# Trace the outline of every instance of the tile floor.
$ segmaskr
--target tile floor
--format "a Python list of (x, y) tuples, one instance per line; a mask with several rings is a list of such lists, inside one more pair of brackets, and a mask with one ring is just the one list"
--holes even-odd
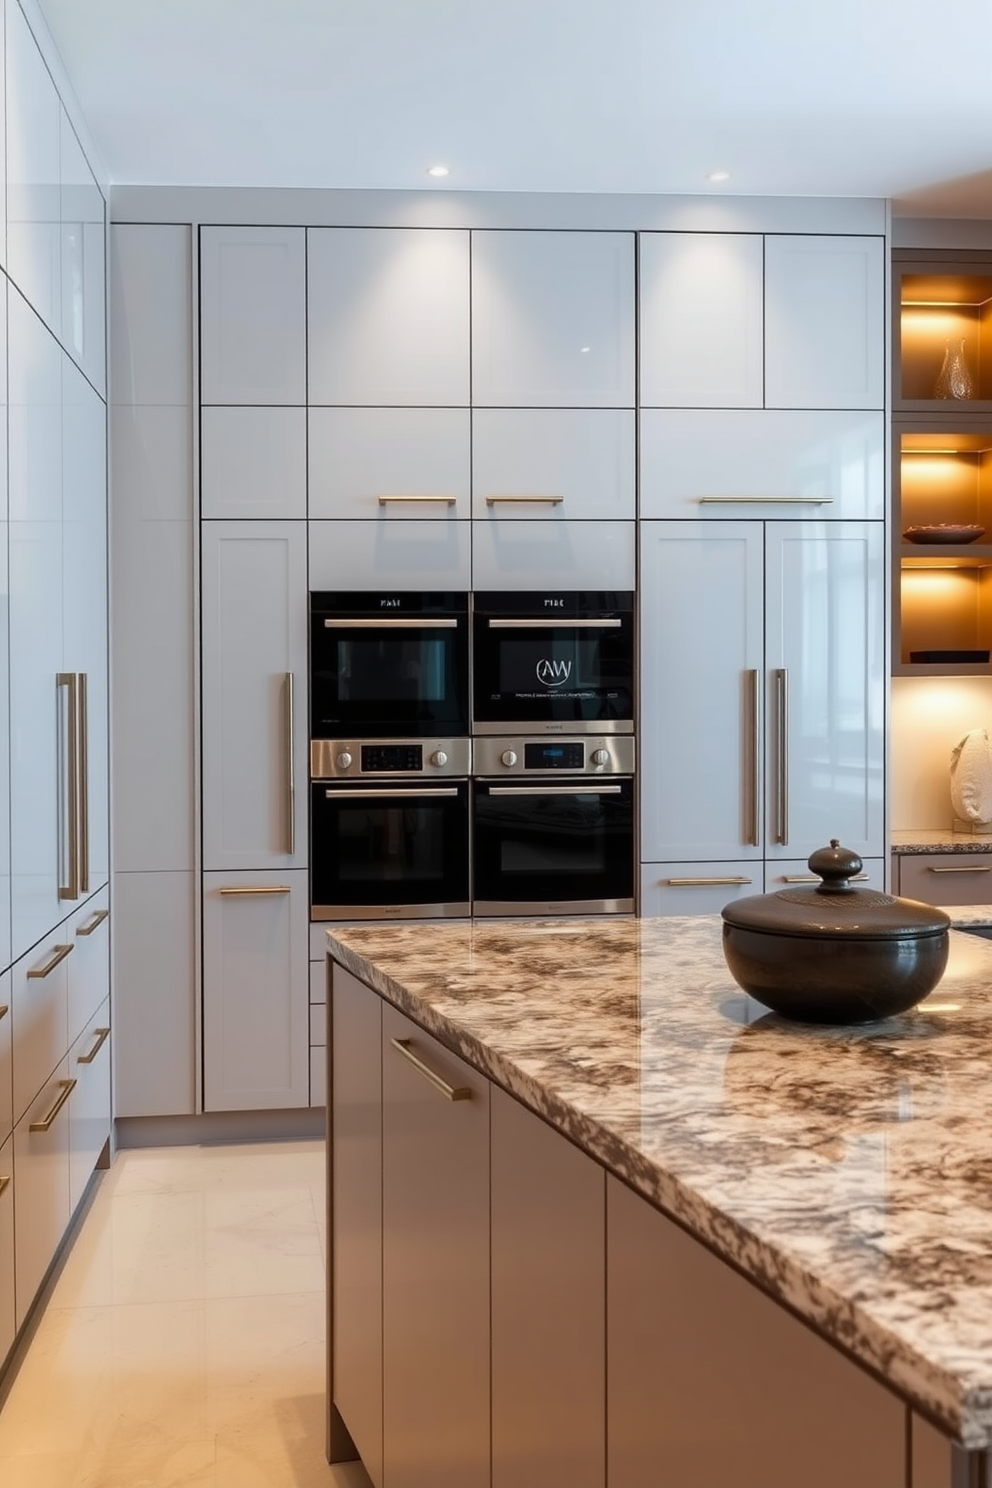
[(372, 1488), (359, 1464), (330, 1467), (324, 1458), (325, 1318), (324, 1146), (320, 1141), (122, 1151), (102, 1178), (0, 1413), (0, 1485), (12, 1488)]

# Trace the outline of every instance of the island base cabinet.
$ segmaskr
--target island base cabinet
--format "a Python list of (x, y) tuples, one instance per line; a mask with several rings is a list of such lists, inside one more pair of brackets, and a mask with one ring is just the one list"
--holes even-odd
[(910, 1470), (906, 1477), (911, 1488), (986, 1488), (991, 1480), (988, 1476), (988, 1462), (984, 1453), (968, 1453), (915, 1413), (911, 1417), (910, 1448)]
[(602, 1168), (496, 1086), (491, 1087), (492, 1306), (492, 1488), (603, 1488), (605, 1477), (605, 1214), (605, 1174)]
[(489, 1082), (390, 1006), (384, 1003), (382, 1048), (383, 1362), (383, 1482), (386, 1488), (490, 1488), (489, 1167)]
[(69, 1113), (66, 1108), (73, 1086), (67, 1059), (63, 1059), (15, 1128), (13, 1141), (16, 1185), (15, 1228), (15, 1284), (17, 1329), (21, 1328), (57, 1250), (70, 1218), (69, 1153)]
[(695, 1488), (797, 1488), (905, 1488), (906, 1407), (897, 1398), (616, 1179), (607, 1176), (607, 1482), (629, 1488), (691, 1485)]
[(111, 1131), (110, 1024), (109, 999), (105, 999), (69, 1053), (69, 1069), (76, 1082), (69, 1105), (69, 1166), (70, 1212), (74, 1213), (101, 1159)]

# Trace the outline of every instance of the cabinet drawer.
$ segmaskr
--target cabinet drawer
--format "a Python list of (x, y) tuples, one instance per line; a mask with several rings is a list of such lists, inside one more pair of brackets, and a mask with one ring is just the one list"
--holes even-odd
[(763, 863), (758, 861), (745, 861), (644, 863), (641, 867), (641, 901), (640, 912), (642, 916), (675, 916), (718, 913), (725, 905), (733, 900), (763, 892)]
[(391, 589), (403, 592), (422, 590), (468, 590), (471, 586), (470, 522), (464, 521), (420, 521), (381, 516), (371, 521), (310, 521), (309, 526), (309, 585), (312, 590), (366, 590)]
[(972, 905), (992, 903), (992, 853), (940, 853), (919, 855), (905, 854), (899, 856), (899, 892), (901, 896), (936, 905)]
[(67, 963), (68, 995), (68, 1042), (76, 1039), (109, 993), (109, 950), (110, 944), (109, 889), (104, 889), (91, 898), (70, 921), (65, 939), (73, 941), (74, 951)]
[(14, 1256), (14, 1223), (13, 1138), (9, 1137), (0, 1146), (0, 1371), (12, 1346), (16, 1330)]
[(310, 408), (308, 417), (309, 513), (313, 518), (450, 520), (469, 517), (471, 466), (470, 414), (467, 409), (406, 408)]
[(641, 514), (646, 517), (718, 519), (728, 516), (882, 520), (885, 501), (885, 442), (883, 413), (859, 411), (645, 410), (641, 417)]
[(69, 1103), (69, 1158), (70, 1212), (74, 1212), (92, 1175), (110, 1133), (111, 1111), (110, 1007), (108, 997), (97, 1011), (72, 1048), (69, 1057), (69, 1074), (77, 1081)]
[(633, 519), (635, 515), (634, 413), (626, 410), (491, 409), (473, 413), (473, 515), (480, 519)]
[(11, 981), (11, 1006), (13, 1053), (13, 1115), (16, 1124), (59, 1062), (64, 1057), (68, 1046), (68, 958), (76, 946), (68, 925), (64, 925), (13, 966)]
[(634, 522), (532, 521), (524, 524), (512, 519), (497, 518), (473, 523), (473, 583), (475, 589), (517, 591), (563, 589), (633, 590), (635, 586)]
[(69, 1103), (72, 1097), (67, 1059), (61, 1061), (16, 1126), (13, 1139), (17, 1197), (15, 1216), (16, 1327), (21, 1327), (62, 1239), (70, 1217), (69, 1198)]
[(0, 978), (0, 1142), (4, 1141), (12, 1129), (13, 1124), (12, 1103), (12, 1043), (11, 1032), (12, 1028), (10, 979), (10, 973), (6, 972)]
[[(792, 861), (775, 860), (765, 863), (764, 890), (769, 893), (796, 886), (815, 886), (822, 881), (819, 876), (811, 873), (806, 859), (799, 859)], [(884, 858), (864, 859), (861, 872), (850, 880), (857, 888), (884, 891)]]

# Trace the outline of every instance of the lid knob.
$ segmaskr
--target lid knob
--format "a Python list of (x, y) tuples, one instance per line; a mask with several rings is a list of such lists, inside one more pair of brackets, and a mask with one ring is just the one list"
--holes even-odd
[(808, 859), (808, 868), (823, 880), (816, 888), (816, 892), (831, 894), (854, 892), (849, 880), (863, 870), (863, 861), (856, 852), (841, 847), (838, 839), (831, 839), (829, 847), (816, 850)]

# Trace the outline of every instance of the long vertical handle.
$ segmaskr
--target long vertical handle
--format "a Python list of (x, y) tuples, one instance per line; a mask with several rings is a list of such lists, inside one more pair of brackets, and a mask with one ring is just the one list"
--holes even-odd
[(60, 829), (60, 845), (68, 840), (67, 861), (62, 866), (66, 869), (67, 883), (59, 882), (58, 895), (60, 899), (74, 900), (79, 897), (78, 804), (78, 753), (76, 745), (78, 725), (78, 700), (77, 673), (58, 673), (57, 678), (57, 689), (65, 689), (67, 697), (66, 739), (64, 752), (66, 767), (66, 789), (63, 798), (66, 804), (67, 830), (64, 834)]
[(79, 841), (79, 862), (78, 871), (80, 894), (86, 894), (89, 890), (89, 805), (88, 782), (88, 734), (87, 673), (79, 673), (78, 678), (78, 767)]
[(286, 718), (286, 735), (288, 756), (287, 767), (288, 842), (288, 854), (292, 857), (295, 853), (295, 736), (294, 697), (294, 672), (287, 672), (285, 678)]
[(760, 845), (760, 677), (758, 669), (749, 669), (746, 673), (747, 723), (748, 729), (745, 750), (750, 752), (750, 758), (745, 765), (748, 788), (746, 842), (755, 847)]
[(776, 839), (780, 845), (788, 845), (789, 817), (789, 783), (788, 760), (789, 734), (788, 711), (788, 671), (784, 668), (775, 670), (775, 680), (777, 707), (777, 806)]

